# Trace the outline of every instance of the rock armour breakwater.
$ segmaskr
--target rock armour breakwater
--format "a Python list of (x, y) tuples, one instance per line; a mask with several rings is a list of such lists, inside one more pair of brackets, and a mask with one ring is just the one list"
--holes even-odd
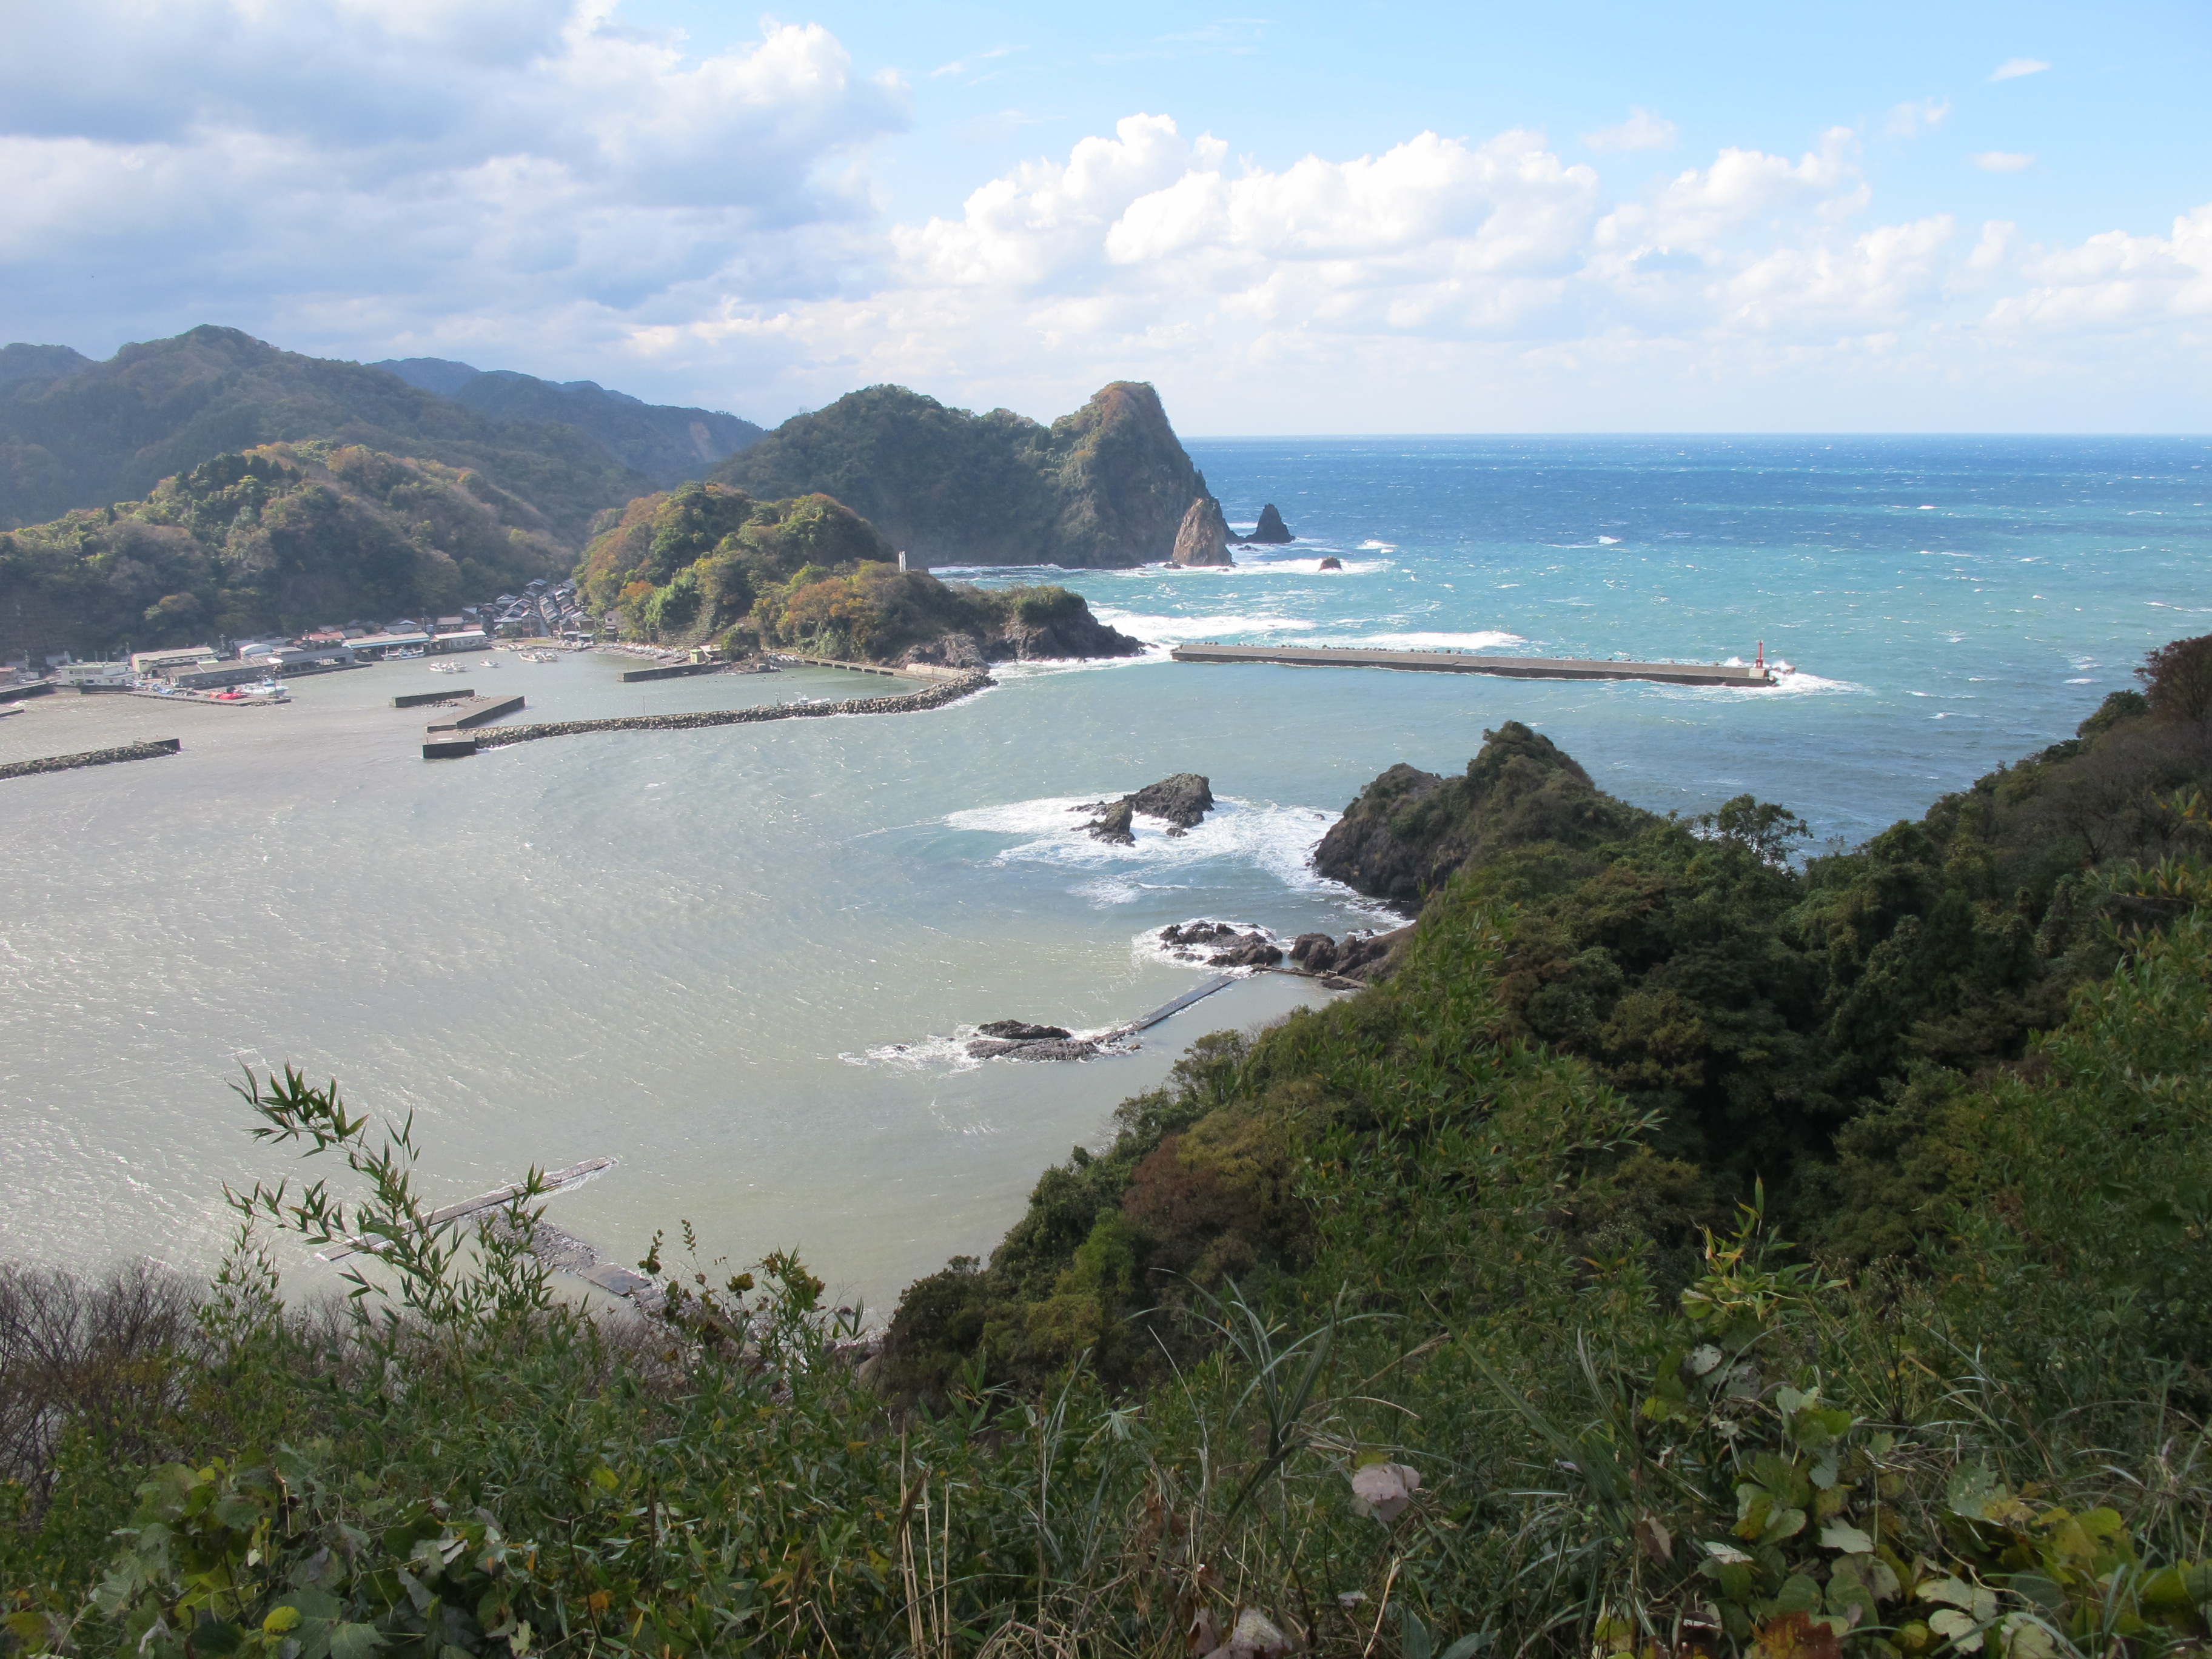
[(997, 684), (988, 674), (973, 674), (909, 694), (823, 703), (809, 703), (562, 722), (547, 722), (487, 729), (472, 734), (479, 750), (544, 738), (611, 732), (684, 730), (799, 718), (917, 712), (945, 706)]
[(81, 753), (15, 762), (0, 765), (0, 779), (28, 776), (94, 766), (169, 756), (180, 752), (181, 739), (167, 738)]

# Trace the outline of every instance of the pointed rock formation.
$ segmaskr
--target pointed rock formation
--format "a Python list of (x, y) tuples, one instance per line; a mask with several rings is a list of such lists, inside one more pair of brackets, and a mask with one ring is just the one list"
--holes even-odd
[(1244, 543), (1277, 544), (1288, 544), (1295, 539), (1273, 503), (1264, 505), (1255, 529), (1249, 535), (1241, 538)]
[(1174, 563), (1182, 566), (1226, 566), (1234, 564), (1228, 550), (1228, 530), (1218, 501), (1207, 494), (1195, 498), (1187, 511), (1177, 532), (1171, 557)]

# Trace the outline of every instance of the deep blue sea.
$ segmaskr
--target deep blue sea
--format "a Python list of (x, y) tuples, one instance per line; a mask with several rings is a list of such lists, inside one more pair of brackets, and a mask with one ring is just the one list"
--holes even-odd
[[(1153, 651), (1136, 661), (1012, 666), (988, 692), (936, 712), (534, 741), (446, 763), (419, 759), (421, 717), (389, 703), (432, 684), (421, 662), (298, 681), (290, 706), (251, 711), (109, 697), (40, 698), (0, 721), (0, 757), (70, 753), (147, 737), (179, 737), (178, 757), (24, 778), (0, 786), (0, 1258), (86, 1261), (142, 1251), (201, 1272), (228, 1237), (222, 1185), (301, 1172), (245, 1136), (236, 1068), (289, 1063), (342, 1082), (355, 1109), (414, 1117), (438, 1202), (603, 1153), (617, 1167), (556, 1203), (552, 1218), (623, 1261), (685, 1219), (734, 1264), (790, 1244), (844, 1292), (878, 1305), (952, 1254), (988, 1251), (1047, 1163), (1107, 1135), (1115, 1103), (1157, 1084), (1194, 1036), (1266, 1021), (1327, 992), (1276, 975), (1242, 981), (1147, 1033), (1139, 1053), (1049, 1068), (966, 1055), (976, 1024), (1012, 1017), (1098, 1031), (1189, 989), (1211, 970), (1161, 950), (1159, 928), (1197, 917), (1334, 934), (1392, 920), (1310, 869), (1312, 847), (1362, 785), (1395, 761), (1455, 771), (1505, 719), (1537, 726), (1613, 791), (1650, 809), (1698, 813), (1747, 790), (1802, 813), (1820, 839), (1856, 841), (2072, 731), (2159, 643), (2212, 630), (2212, 443), (2203, 440), (1578, 439), (1205, 441), (1189, 446), (1237, 523), (1274, 501), (1300, 540), (1237, 553), (1234, 569), (977, 573), (986, 581), (1063, 580)], [(1526, 654), (1787, 660), (1796, 671), (1771, 691), (1552, 683), (1369, 670), (1176, 665), (1164, 647), (1197, 638), (1445, 645)], [(547, 720), (854, 692), (831, 670), (623, 685), (623, 659), (593, 654), (471, 668)], [(1073, 807), (1183, 769), (1208, 775), (1220, 806), (1187, 837), (1141, 820), (1132, 848), (1089, 839)], [(330, 1271), (295, 1249), (283, 1258), (294, 1285), (326, 1285)]]
[[(1459, 646), (1514, 654), (1751, 661), (1761, 645), (1798, 671), (1775, 692), (1482, 684), (1443, 694), (1541, 726), (1613, 787), (1652, 806), (1699, 809), (1741, 789), (1795, 806), (1828, 835), (1858, 839), (1997, 764), (2063, 737), (2160, 642), (2212, 630), (2212, 440), (2158, 438), (1516, 438), (1196, 441), (1188, 446), (1237, 526), (1273, 501), (1301, 539), (1287, 549), (1237, 549), (1234, 572), (1146, 571), (1064, 577), (1124, 629), (1146, 638)], [(1221, 668), (1216, 675), (1265, 675), (1286, 702), (1322, 696), (1316, 676), (1391, 678), (1358, 671)], [(1452, 756), (1403, 757), (1440, 767)]]

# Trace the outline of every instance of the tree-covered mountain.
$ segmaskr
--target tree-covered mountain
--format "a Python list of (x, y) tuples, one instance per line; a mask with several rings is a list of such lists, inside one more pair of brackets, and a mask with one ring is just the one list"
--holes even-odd
[(822, 492), (842, 501), (877, 526), (915, 564), (1052, 564), (1069, 568), (1127, 567), (1169, 558), (1183, 515), (1207, 487), (1176, 436), (1155, 390), (1146, 383), (1115, 382), (1048, 427), (1003, 409), (976, 416), (897, 386), (878, 386), (852, 393), (819, 410), (794, 417), (709, 475), (763, 498)]
[(586, 433), (618, 459), (665, 488), (696, 477), (763, 437), (763, 428), (722, 411), (653, 404), (586, 380), (556, 383), (513, 371), (480, 371), (465, 363), (431, 357), (380, 361), (368, 366), (387, 371), (418, 387), (460, 404), (495, 421), (567, 423)]
[(82, 658), (339, 623), (446, 611), (564, 568), (570, 556), (544, 514), (477, 472), (354, 446), (320, 441), (265, 446), (220, 455), (161, 483), (145, 499), (73, 512), (52, 522), (0, 532), (0, 659), (68, 650)]
[(580, 548), (594, 515), (653, 488), (653, 482), (574, 425), (497, 419), (417, 388), (380, 369), (283, 351), (235, 330), (204, 325), (169, 339), (126, 345), (108, 361), (70, 366), (59, 347), (11, 348), (7, 367), (17, 377), (0, 384), (0, 529), (42, 522), (71, 510), (143, 498), (161, 479), (189, 471), (216, 456), (278, 441), (328, 441), (474, 471), (499, 489), (529, 502), (561, 540)]
[(764, 501), (727, 485), (694, 482), (670, 493), (636, 499), (592, 544), (578, 572), (579, 587), (594, 610), (619, 613), (631, 635), (672, 644), (719, 639), (738, 648), (779, 647), (847, 659), (976, 666), (989, 659), (1135, 655), (1142, 644), (1096, 621), (1082, 597), (1054, 586), (988, 592), (896, 568), (890, 545), (875, 526), (824, 494)]

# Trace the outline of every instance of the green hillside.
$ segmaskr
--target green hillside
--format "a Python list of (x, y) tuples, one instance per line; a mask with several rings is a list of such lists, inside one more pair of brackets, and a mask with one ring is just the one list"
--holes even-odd
[(618, 459), (665, 488), (696, 477), (763, 436), (760, 427), (725, 412), (680, 406), (654, 405), (587, 381), (557, 383), (510, 371), (483, 371), (448, 360), (419, 358), (386, 361), (370, 364), (496, 421), (568, 424), (579, 428)]
[(159, 483), (147, 496), (0, 533), (0, 659), (67, 650), (82, 658), (275, 631), (288, 634), (325, 623), (436, 613), (564, 569), (570, 556), (544, 515), (476, 472), (328, 441), (268, 445), (218, 456)]
[[(2212, 818), (2204, 800), (2212, 637), (2155, 654), (2143, 698), (2109, 700), (2081, 733), (1848, 853), (1792, 865), (1789, 816), (1744, 801), (1693, 823), (1603, 812), (1568, 757), (1522, 727), (1494, 733), (1452, 798), (1469, 854), (1438, 882), (1382, 981), (1264, 1030), (1200, 1039), (1163, 1087), (1124, 1103), (1113, 1144), (1050, 1170), (988, 1264), (961, 1261), (908, 1291), (880, 1353), (792, 1253), (738, 1272), (655, 1242), (656, 1311), (617, 1314), (567, 1300), (527, 1249), (529, 1199), (473, 1243), (427, 1222), (410, 1132), (293, 1074), (251, 1078), (242, 1118), (326, 1182), (239, 1193), (240, 1247), (215, 1285), (0, 1273), (0, 1576), (21, 1651), (98, 1655), (820, 1655), (1395, 1659), (2185, 1659), (2212, 1636)], [(287, 1306), (260, 1237), (380, 1240), (344, 1308)], [(1676, 1135), (1720, 1076), (1729, 1135)], [(1780, 1082), (1824, 1077), (1840, 1113), (1807, 1112)], [(1788, 1010), (1812, 993), (1831, 1016), (1799, 1030)]]
[(1176, 438), (1155, 391), (1147, 384), (1116, 382), (1048, 427), (1001, 409), (978, 416), (893, 385), (870, 387), (792, 420), (714, 471), (711, 477), (765, 498), (826, 493), (866, 518), (915, 564), (1054, 564), (1067, 568), (1122, 567), (1167, 559), (1185, 511), (1207, 488)]
[(671, 493), (638, 498), (592, 543), (577, 573), (580, 592), (600, 612), (619, 614), (631, 637), (686, 645), (716, 638), (739, 650), (777, 648), (838, 659), (974, 666), (995, 659), (1133, 655), (1143, 646), (1096, 621), (1083, 598), (1057, 586), (987, 592), (896, 568), (889, 543), (872, 525), (825, 495), (763, 501), (727, 485), (690, 483)]
[(319, 441), (352, 445), (476, 471), (496, 488), (532, 504), (558, 538), (580, 548), (593, 515), (653, 488), (653, 481), (573, 426), (495, 420), (374, 368), (285, 352), (232, 329), (203, 325), (171, 339), (126, 345), (110, 360), (73, 368), (51, 348), (27, 348), (16, 356), (17, 378), (0, 381), (0, 529), (43, 522), (71, 510), (144, 497), (156, 483), (220, 455), (274, 442)]

